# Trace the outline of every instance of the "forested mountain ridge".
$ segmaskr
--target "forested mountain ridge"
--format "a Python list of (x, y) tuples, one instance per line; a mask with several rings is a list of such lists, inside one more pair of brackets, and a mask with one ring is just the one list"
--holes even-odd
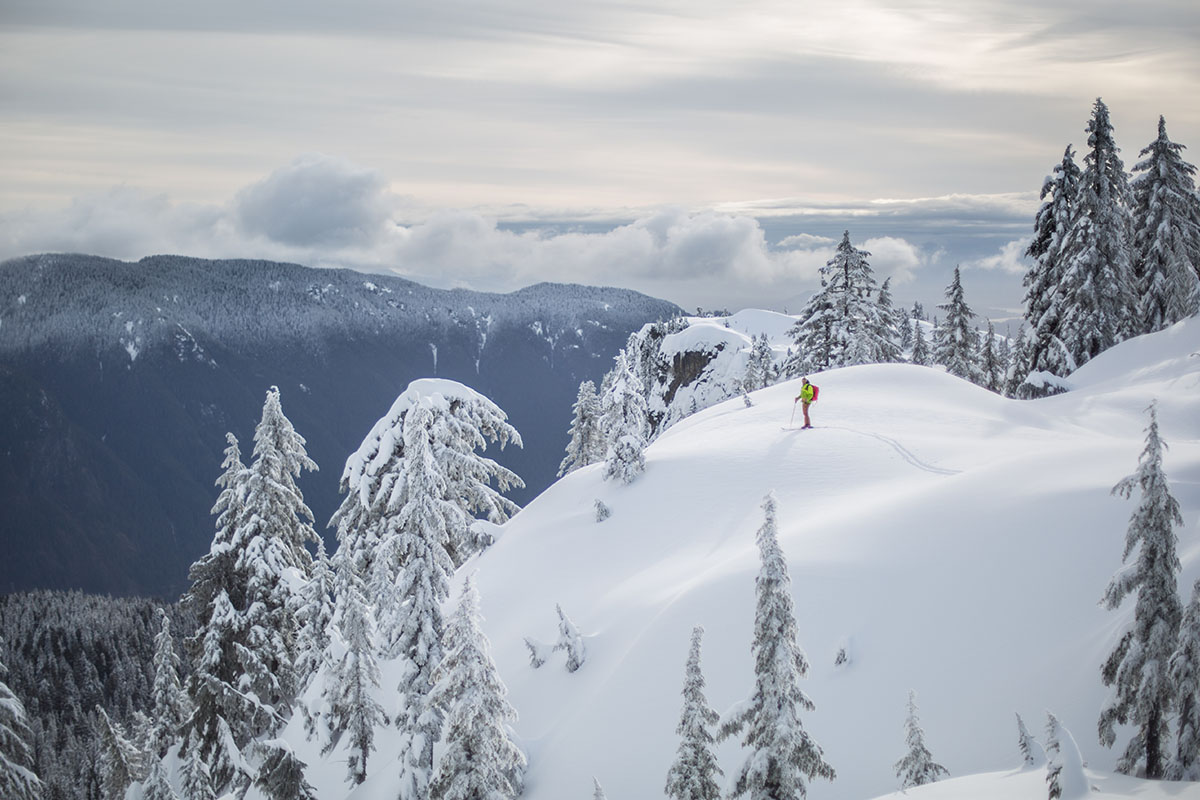
[(525, 450), (509, 448), (497, 457), (524, 478), (528, 488), (512, 496), (522, 504), (551, 482), (565, 445), (572, 401), (581, 380), (600, 378), (630, 333), (648, 322), (680, 313), (675, 305), (625, 290), (542, 283), (507, 295), (431, 289), (401, 278), (270, 262), (155, 256), (131, 263), (83, 255), (38, 255), (0, 263), (0, 500), (7, 510), (0, 524), (0, 544), (8, 556), (0, 567), (0, 589), (65, 588), (171, 596), (185, 585), (186, 568), (212, 537), (211, 508), (226, 430), (248, 443), (265, 391), (274, 384), (321, 471), (300, 481), (321, 531), (337, 503), (337, 485), (345, 459), (404, 387), (414, 378), (436, 376), (463, 381), (497, 400), (524, 438)]

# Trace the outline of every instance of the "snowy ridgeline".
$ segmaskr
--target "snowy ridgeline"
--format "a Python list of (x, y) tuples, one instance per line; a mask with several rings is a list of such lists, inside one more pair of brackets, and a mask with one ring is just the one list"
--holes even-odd
[(150, 347), (173, 347), (182, 358), (208, 359), (198, 339), (252, 349), (267, 342), (283, 341), (313, 345), (332, 335), (422, 334), (434, 342), (442, 335), (466, 336), (482, 352), (492, 327), (519, 324), (554, 348), (576, 346), (595, 328), (629, 316), (641, 319), (670, 316), (679, 312), (675, 306), (631, 291), (573, 285), (539, 284), (508, 294), (432, 289), (398, 277), (261, 261), (196, 259), (178, 256), (153, 256), (131, 263), (91, 256), (54, 254), (23, 257), (0, 263), (0, 352), (19, 352), (48, 345), (60, 350), (121, 348), (133, 362)]

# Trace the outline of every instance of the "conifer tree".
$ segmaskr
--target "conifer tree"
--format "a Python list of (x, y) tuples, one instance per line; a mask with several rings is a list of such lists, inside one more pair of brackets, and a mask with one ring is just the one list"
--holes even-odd
[(1018, 330), (1016, 339), (1011, 348), (1006, 374), (1004, 393), (1006, 397), (1017, 397), (1028, 373), (1028, 367), (1031, 357), (1024, 326)]
[(187, 702), (179, 680), (180, 660), (175, 650), (174, 641), (170, 631), (170, 621), (164, 609), (159, 609), (160, 630), (155, 639), (154, 676), (152, 691), (153, 712), (148, 736), (151, 756), (156, 759), (164, 755), (174, 741), (188, 714)]
[(434, 800), (474, 800), (479, 797), (494, 800), (511, 800), (521, 794), (527, 759), (516, 743), (511, 726), (518, 716), (506, 698), (507, 692), (489, 652), (489, 644), (480, 627), (479, 598), (473, 582), (467, 579), (457, 611), (446, 631), (443, 644), (445, 655), (434, 674), (435, 682), (430, 702), (441, 710), (445, 718), (444, 745), (430, 794)]
[(598, 780), (595, 776), (593, 777), (594, 787), (593, 800), (607, 800), (606, 793)]
[(910, 363), (923, 366), (929, 366), (931, 362), (931, 355), (921, 326), (919, 321), (915, 319), (911, 322), (913, 329), (913, 341), (910, 359)]
[(1066, 268), (1065, 242), (1073, 223), (1082, 174), (1074, 160), (1072, 149), (1068, 144), (1060, 164), (1055, 167), (1053, 176), (1046, 178), (1041, 191), (1043, 203), (1036, 216), (1034, 238), (1024, 254), (1033, 259), (1033, 265), (1024, 277), (1026, 311), (1025, 318), (1033, 332), (1025, 358), (1017, 361), (1015, 385), (1020, 385), (1030, 371), (1044, 371), (1064, 378), (1076, 369), (1074, 359), (1063, 342), (1063, 304), (1069, 302), (1062, 283)]
[(1102, 600), (1107, 609), (1114, 610), (1131, 594), (1136, 596), (1133, 622), (1102, 666), (1102, 682), (1115, 690), (1099, 717), (1099, 737), (1102, 744), (1110, 748), (1116, 740), (1116, 723), (1134, 725), (1136, 732), (1116, 764), (1119, 771), (1133, 775), (1141, 763), (1149, 779), (1162, 779), (1167, 766), (1170, 716), (1175, 707), (1176, 692), (1167, 669), (1172, 653), (1176, 651), (1182, 611), (1177, 593), (1177, 573), (1181, 570), (1174, 528), (1183, 524), (1178, 503), (1172, 496), (1161, 464), (1165, 444), (1159, 436), (1156, 409), (1152, 403), (1145, 447), (1140, 457), (1138, 470), (1118, 483), (1112, 492), (1129, 498), (1136, 488), (1140, 493), (1139, 504), (1130, 519), (1122, 562), (1137, 550), (1137, 562), (1115, 573)]
[(878, 317), (874, 334), (877, 349), (876, 353), (878, 363), (893, 363), (901, 361), (901, 335), (896, 310), (893, 306), (890, 284), (890, 276), (882, 282), (877, 298)]
[(996, 341), (994, 326), (989, 319), (986, 334), (982, 337), (979, 357), (980, 385), (996, 393), (1002, 393), (1005, 381), (1005, 371)]
[(668, 772), (665, 793), (675, 800), (719, 800), (721, 793), (716, 777), (723, 774), (718, 764), (713, 749), (715, 740), (712, 731), (719, 723), (719, 714), (710, 707), (704, 693), (705, 682), (700, 665), (702, 627), (696, 626), (693, 630), (690, 649), (685, 671), (683, 694), (684, 701), (680, 721), (675, 731), (680, 737), (676, 758)]
[(330, 640), (329, 630), (333, 617), (333, 601), (334, 581), (323, 539), (318, 537), (316, 556), (313, 560), (311, 576), (301, 591), (300, 599), (302, 604), (296, 616), (300, 627), (296, 665), (298, 686), (306, 687), (324, 663)]
[(773, 351), (768, 337), (765, 332), (753, 337), (745, 374), (743, 380), (743, 390), (748, 392), (767, 387), (772, 383), (774, 358)]
[(573, 406), (573, 419), (569, 432), (570, 439), (566, 448), (566, 455), (561, 463), (557, 475), (561, 477), (579, 468), (603, 460), (605, 454), (600, 421), (601, 413), (600, 400), (592, 381), (586, 380), (580, 384), (575, 404)]
[(200, 754), (200, 748), (186, 744), (182, 752), (186, 753), (181, 768), (181, 800), (216, 800), (216, 795), (212, 783), (212, 778), (208, 765)]
[(834, 780), (836, 771), (823, 759), (821, 747), (802, 727), (800, 711), (816, 708), (797, 683), (808, 671), (807, 660), (798, 644), (790, 581), (786, 561), (778, 544), (775, 496), (770, 492), (763, 502), (765, 520), (757, 535), (762, 564), (756, 583), (757, 600), (752, 650), (755, 660), (756, 685), (753, 695), (720, 727), (721, 738), (744, 731), (742, 742), (751, 751), (733, 777), (730, 798), (749, 794), (751, 800), (774, 800), (803, 797), (806, 793), (805, 778), (819, 777)]
[(1147, 157), (1132, 168), (1133, 173), (1143, 173), (1132, 181), (1134, 229), (1133, 238), (1133, 270), (1139, 296), (1137, 332), (1154, 332), (1195, 314), (1200, 306), (1200, 202), (1194, 181), (1195, 167), (1182, 159), (1181, 152), (1185, 147), (1168, 139), (1164, 118), (1160, 116), (1157, 139), (1139, 152)]
[(1016, 716), (1018, 727), (1018, 745), (1022, 756), (1022, 760), (1025, 767), (1034, 767), (1045, 761), (1045, 754), (1043, 750), (1028, 730), (1019, 713)]
[(170, 783), (166, 770), (160, 758), (153, 758), (146, 781), (143, 786), (142, 793), (143, 800), (181, 800)]
[(608, 391), (603, 398), (604, 410), (602, 422), (606, 443), (604, 477), (619, 479), (622, 483), (629, 484), (645, 470), (644, 451), (647, 439), (648, 427), (646, 404), (640, 381), (631, 372), (625, 351), (621, 351), (616, 358), (616, 364), (612, 372), (612, 380)]
[(1196, 580), (1193, 588), (1190, 602), (1184, 610), (1177, 645), (1169, 663), (1170, 676), (1178, 696), (1178, 727), (1176, 741), (1176, 757), (1171, 769), (1171, 777), (1176, 780), (1200, 780), (1200, 580)]
[(1107, 106), (1098, 97), (1088, 127), (1088, 146), (1070, 227), (1062, 246), (1063, 273), (1058, 285), (1063, 296), (1060, 306), (1059, 338), (1078, 367), (1130, 335), (1135, 325), (1136, 296), (1130, 246), (1132, 227), (1130, 190), (1115, 140)]
[(348, 738), (347, 781), (359, 785), (365, 780), (367, 760), (374, 747), (375, 727), (388, 724), (388, 719), (383, 708), (373, 695), (379, 686), (380, 672), (375, 656), (371, 616), (366, 608), (360, 582), (354, 574), (349, 561), (339, 563), (339, 590), (337, 624), (344, 650), (338, 662), (331, 666), (323, 694), (327, 709), (324, 718), (327, 726), (328, 740), (322, 751), (326, 755), (338, 745), (344, 736)]
[(586, 659), (586, 650), (584, 641), (582, 636), (573, 622), (563, 611), (560, 605), (556, 604), (556, 610), (559, 617), (559, 637), (552, 651), (564, 651), (566, 655), (566, 668), (568, 672), (575, 672), (582, 666)]
[(970, 324), (975, 315), (966, 302), (959, 269), (956, 265), (951, 283), (946, 289), (947, 303), (937, 306), (946, 312), (946, 318), (938, 330), (937, 344), (933, 356), (934, 362), (945, 366), (948, 373), (975, 382), (979, 382), (979, 368), (975, 358), (974, 347), (977, 338)]
[(789, 332), (793, 339), (794, 358), (786, 370), (790, 376), (834, 367), (884, 361), (894, 346), (894, 335), (881, 309), (872, 270), (868, 263), (869, 252), (853, 247), (847, 230), (833, 258), (821, 269), (821, 289), (809, 301), (799, 315), (799, 319)]
[(907, 708), (908, 712), (905, 725), (908, 753), (895, 764), (896, 776), (901, 779), (901, 788), (906, 789), (934, 782), (941, 777), (949, 774), (945, 768), (934, 761), (924, 742), (924, 733), (918, 720), (915, 692), (910, 690)]
[(318, 800), (315, 790), (307, 781), (303, 771), (304, 765), (284, 740), (275, 739), (257, 746), (262, 765), (255, 778), (254, 784), (268, 800)]
[(101, 706), (96, 705), (98, 745), (101, 755), (103, 789), (108, 800), (123, 800), (126, 790), (131, 784), (144, 778), (145, 761), (144, 754), (139, 751), (119, 724), (112, 720)]
[(1048, 713), (1046, 741), (1048, 800), (1071, 800), (1075, 798), (1086, 797), (1089, 792), (1089, 786), (1083, 768), (1083, 761), (1077, 745), (1072, 735), (1060, 722), (1054, 714)]
[(44, 787), (33, 767), (33, 757), (29, 744), (32, 738), (24, 706), (5, 682), (8, 672), (7, 667), (0, 661), (0, 797), (16, 800), (36, 800), (41, 797)]

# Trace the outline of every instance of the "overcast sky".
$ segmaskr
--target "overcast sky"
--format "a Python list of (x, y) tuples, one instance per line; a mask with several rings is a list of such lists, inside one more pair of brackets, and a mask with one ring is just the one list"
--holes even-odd
[(878, 278), (891, 277), (898, 302), (937, 302), (955, 264), (962, 263), (968, 301), (995, 316), (1020, 305), (1021, 250), (1028, 237), (1042, 181), (1069, 143), (1085, 147), (1084, 128), (1096, 96), (1109, 105), (1127, 169), (1153, 137), (1161, 113), (1173, 139), (1200, 151), (1200, 4), (1194, 0), (966, 0), (888, 1), (656, 0), (574, 3), (557, 0), (346, 0), (0, 0), (0, 258), (43, 251), (79, 251), (130, 259), (165, 252), (215, 257), (260, 257), (398, 273), (434, 285), (507, 290), (545, 279), (628, 286), (691, 306), (798, 308), (843, 229), (870, 252)]

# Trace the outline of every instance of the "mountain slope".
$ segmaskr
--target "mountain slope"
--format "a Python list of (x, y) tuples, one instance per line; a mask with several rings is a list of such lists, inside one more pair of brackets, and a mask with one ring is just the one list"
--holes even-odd
[(226, 430), (236, 433), (248, 458), (266, 390), (277, 384), (285, 412), (304, 438), (321, 472), (301, 478), (300, 485), (322, 531), (338, 502), (337, 482), (346, 458), (409, 382), (422, 377), (449, 377), (474, 387), (499, 403), (523, 436), (525, 449), (507, 448), (497, 459), (521, 475), (529, 488), (512, 496), (521, 504), (552, 482), (563, 453), (578, 383), (585, 379), (599, 380), (630, 333), (645, 323), (679, 313), (674, 305), (625, 290), (542, 284), (506, 295), (430, 289), (399, 278), (256, 261), (215, 261), (161, 255), (129, 263), (87, 256), (46, 254), (0, 263), (0, 421), (0, 550), (0, 592), (32, 588), (79, 588), (97, 592), (173, 596), (185, 586), (187, 565), (206, 549), (213, 533), (212, 506)]
[[(813, 667), (804, 689), (818, 706), (804, 721), (840, 777), (809, 787), (813, 798), (864, 798), (895, 789), (892, 765), (904, 752), (902, 724), (908, 689), (916, 689), (929, 747), (954, 776), (1000, 769), (1017, 764), (1014, 710), (1036, 727), (1050, 709), (1074, 732), (1092, 768), (1110, 770), (1115, 756), (1095, 742), (1095, 723), (1106, 693), (1098, 669), (1132, 607), (1106, 612), (1097, 603), (1120, 560), (1132, 503), (1110, 495), (1111, 486), (1137, 467), (1149, 401), (1158, 397), (1168, 476), (1187, 523), (1180, 531), (1181, 588), (1200, 576), (1200, 362), (1200, 321), (1193, 320), (1164, 333), (1138, 339), (1107, 352), (1077, 376), (1077, 392), (1031, 403), (1006, 400), (934, 370), (907, 366), (855, 367), (813, 377), (822, 388), (811, 431), (783, 431), (798, 387), (789, 383), (754, 393), (752, 409), (732, 400), (679, 423), (648, 449), (646, 475), (627, 488), (602, 481), (598, 466), (579, 470), (550, 488), (507, 525), (500, 541), (474, 563), (489, 637), (516, 707), (531, 763), (527, 798), (545, 800), (584, 793), (593, 774), (613, 797), (656, 797), (674, 752), (683, 667), (692, 625), (706, 626), (703, 661), (710, 701), (721, 710), (747, 697), (753, 682), (749, 649), (762, 495), (778, 493), (781, 543), (789, 559), (802, 645)], [(528, 664), (522, 636), (553, 640), (557, 602), (588, 637), (589, 661), (574, 675), (553, 661), (535, 672)], [(727, 773), (739, 761), (739, 746), (730, 740), (719, 751)], [(598, 497), (612, 509), (612, 518), (596, 524), (591, 506)], [(390, 772), (383, 749), (372, 772), (382, 778)], [(850, 663), (834, 666), (843, 647)]]

